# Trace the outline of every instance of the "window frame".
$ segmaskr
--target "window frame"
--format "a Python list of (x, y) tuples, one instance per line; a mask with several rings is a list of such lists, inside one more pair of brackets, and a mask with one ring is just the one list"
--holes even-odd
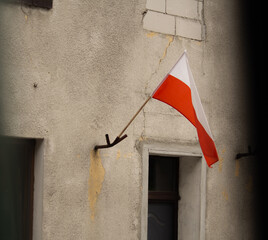
[(15, 137), (3, 135), (0, 135), (0, 141), (17, 140), (15, 139), (21, 140), (19, 139), (26, 140), (31, 140), (35, 141), (34, 154), (34, 162), (32, 167), (34, 178), (32, 182), (33, 186), (32, 205), (32, 220), (31, 234), (33, 240), (38, 239), (42, 239), (43, 229), (43, 201), (44, 173), (44, 169), (45, 153), (47, 146), (47, 140), (43, 138), (31, 138)]
[[(179, 191), (179, 157), (169, 156), (167, 157), (176, 159), (175, 160), (175, 169), (173, 169), (175, 174), (172, 179), (173, 183), (175, 186), (176, 191), (150, 191), (149, 188), (149, 183), (148, 186), (148, 205), (151, 203), (172, 203), (176, 214), (174, 216), (173, 221), (173, 225), (174, 233), (173, 231), (174, 240), (178, 239), (178, 201), (180, 200)], [(150, 169), (150, 161), (154, 161), (155, 159), (154, 160), (155, 157), (159, 158), (163, 157), (164, 158), (166, 156), (155, 155), (149, 154), (149, 161), (148, 170)], [(148, 178), (150, 174), (148, 172)], [(150, 158), (151, 156), (152, 158), (151, 160)]]
[[(23, 147), (23, 152), (19, 152), (22, 154), (20, 161), (24, 162), (22, 166), (23, 170), (26, 174), (25, 175), (24, 183), (22, 191), (23, 214), (21, 215), (22, 231), (22, 239), (33, 239), (33, 222), (34, 200), (34, 186), (35, 170), (34, 172), (35, 166), (35, 151), (36, 143), (35, 139), (20, 138), (12, 137), (4, 137), (0, 136), (0, 144), (4, 144), (0, 147), (4, 150), (2, 155), (0, 157), (6, 157), (5, 155), (6, 151), (5, 151), (4, 147), (8, 149), (14, 149), (14, 151), (21, 151)], [(7, 160), (11, 160), (8, 157)]]
[(166, 142), (168, 143), (150, 142), (152, 143), (142, 143), (141, 147), (142, 151), (142, 188), (141, 211), (141, 240), (147, 240), (148, 218), (148, 186), (149, 182), (148, 178), (149, 170), (149, 155), (153, 155), (173, 157), (195, 157), (200, 158), (201, 163), (200, 196), (200, 226), (198, 236), (199, 234), (199, 240), (205, 240), (205, 230), (206, 208), (206, 181), (207, 167), (206, 162), (203, 156), (200, 148), (197, 144), (195, 145), (184, 145), (173, 143)]

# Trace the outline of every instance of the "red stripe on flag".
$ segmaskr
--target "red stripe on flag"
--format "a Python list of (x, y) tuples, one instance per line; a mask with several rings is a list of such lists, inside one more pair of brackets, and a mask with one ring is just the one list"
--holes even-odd
[(195, 126), (195, 112), (192, 103), (191, 97), (191, 93), (190, 89), (185, 83), (171, 75), (168, 75), (167, 77), (153, 95), (152, 97), (166, 103), (167, 104), (171, 106), (177, 110), (183, 115)]
[(196, 117), (197, 126), (196, 127), (200, 145), (201, 149), (209, 167), (213, 164), (219, 160), (218, 156), (214, 142), (205, 130)]
[(171, 75), (168, 75), (159, 88), (155, 92), (152, 97), (165, 103), (171, 106), (177, 110), (183, 115), (196, 127), (198, 135), (200, 145), (204, 156), (209, 166), (218, 161), (218, 157), (216, 149), (214, 142), (199, 121), (196, 115), (192, 102), (191, 94), (191, 90), (189, 86), (182, 81), (178, 79)]

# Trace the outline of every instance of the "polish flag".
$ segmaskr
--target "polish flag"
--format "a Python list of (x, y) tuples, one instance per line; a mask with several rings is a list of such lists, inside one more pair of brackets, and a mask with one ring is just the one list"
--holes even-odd
[(178, 61), (152, 94), (152, 98), (157, 99), (171, 106), (177, 110), (183, 115), (196, 127), (200, 145), (204, 156), (206, 160), (209, 167), (213, 164), (219, 160), (212, 134), (207, 121), (201, 102), (193, 77), (192, 73), (190, 69), (186, 52), (185, 51)]

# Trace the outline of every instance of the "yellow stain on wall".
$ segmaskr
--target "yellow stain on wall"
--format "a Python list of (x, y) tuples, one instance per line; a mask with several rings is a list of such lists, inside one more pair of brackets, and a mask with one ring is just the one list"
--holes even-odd
[(219, 157), (219, 169), (218, 167), (219, 172), (222, 172), (223, 160), (223, 159), (220, 155)]
[(117, 151), (116, 160), (119, 160), (121, 156), (121, 154), (120, 150)]
[(129, 159), (133, 158), (132, 157), (132, 153), (130, 152), (125, 154), (124, 153), (123, 157)]
[(147, 33), (146, 36), (149, 38), (151, 38), (157, 35), (158, 35), (158, 34), (154, 32), (149, 32), (151, 33)]
[(146, 141), (147, 139), (148, 138), (144, 136), (140, 136), (139, 141)]
[(222, 172), (223, 162), (224, 160), (222, 155), (225, 153), (225, 148), (224, 148), (219, 155), (219, 169), (218, 167), (219, 172)]
[(226, 190), (225, 189), (222, 193), (223, 198), (227, 201), (228, 201), (228, 194)]
[(166, 56), (167, 52), (167, 50), (172, 42), (174, 41), (174, 36), (167, 36), (168, 42), (168, 43), (164, 51), (163, 55), (159, 61), (159, 64), (163, 61)]
[(94, 221), (95, 217), (95, 209), (97, 200), (102, 188), (102, 184), (104, 180), (105, 172), (105, 170), (102, 164), (102, 163), (99, 151), (97, 151), (91, 150), (90, 155), (90, 161), (89, 178), (88, 185), (89, 183), (88, 197), (91, 213), (91, 220)]

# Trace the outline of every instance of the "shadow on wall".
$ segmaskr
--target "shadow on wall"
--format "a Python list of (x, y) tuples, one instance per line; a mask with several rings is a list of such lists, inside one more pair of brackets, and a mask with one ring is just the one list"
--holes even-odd
[[(22, 9), (24, 6), (31, 7), (36, 7), (46, 9), (48, 10), (52, 8), (53, 6), (53, 0), (41, 0), (43, 1), (37, 0), (0, 0), (0, 4), (1, 3), (7, 4), (20, 5)], [(22, 11), (24, 11), (23, 8)]]
[(264, 115), (267, 107), (263, 108), (265, 102), (267, 102), (266, 98), (267, 94), (264, 85), (267, 81), (267, 45), (265, 36), (267, 35), (267, 27), (266, 9), (252, 1), (240, 1), (241, 6), (243, 6), (242, 10), (242, 34), (244, 41), (244, 55), (247, 60), (248, 78), (251, 98), (249, 102), (251, 103), (248, 108), (252, 117), (251, 121), (252, 123), (251, 127), (252, 137), (254, 140), (257, 147), (256, 158), (252, 158), (254, 162), (255, 174), (255, 179), (257, 179), (257, 187), (256, 192), (257, 196), (255, 204), (256, 219), (255, 222), (258, 234), (255, 239), (266, 239), (265, 236), (267, 236), (266, 229), (266, 220), (268, 212), (267, 202), (268, 204), (268, 197), (266, 193), (268, 181), (267, 176), (268, 163), (267, 158), (264, 154), (264, 151), (267, 147), (266, 143), (267, 133), (267, 124)]

